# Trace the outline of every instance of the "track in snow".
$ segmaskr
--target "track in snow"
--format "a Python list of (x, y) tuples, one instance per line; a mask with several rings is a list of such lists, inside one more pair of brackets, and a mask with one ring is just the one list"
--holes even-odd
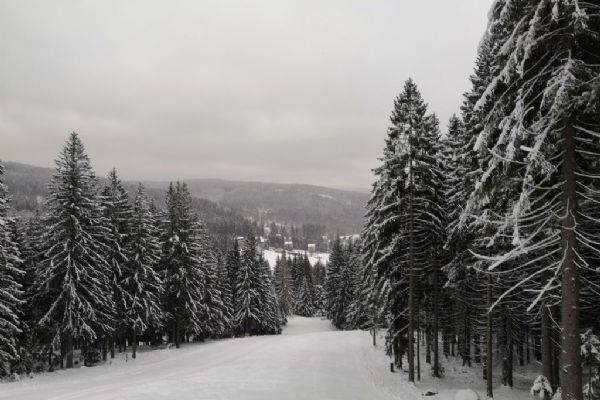
[(372, 349), (368, 333), (356, 331), (344, 332), (332, 330), (329, 321), (313, 318), (294, 317), (290, 320), (282, 335), (233, 339), (186, 345), (180, 349), (140, 352), (137, 360), (117, 359), (110, 365), (66, 371), (37, 376), (32, 380), (26, 379), (20, 382), (0, 384), (0, 399), (39, 400), (53, 400), (160, 399), (194, 400), (203, 399), (269, 400), (302, 399), (370, 399), (374, 400), (391, 398), (389, 389), (374, 382), (373, 365), (381, 366), (385, 370), (386, 360), (382, 353)]

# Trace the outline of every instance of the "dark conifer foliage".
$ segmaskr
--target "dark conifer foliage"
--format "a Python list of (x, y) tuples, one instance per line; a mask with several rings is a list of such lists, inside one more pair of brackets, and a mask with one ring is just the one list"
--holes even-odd
[(23, 294), (22, 287), (19, 282), (24, 274), (20, 267), (21, 261), (18, 245), (10, 225), (11, 220), (8, 216), (9, 199), (3, 181), (4, 168), (0, 163), (0, 376), (6, 376), (13, 372), (11, 367), (20, 360), (20, 344), (17, 340), (18, 335), (22, 332), (23, 327), (20, 319), (23, 306)]
[(73, 367), (73, 345), (75, 340), (87, 347), (102, 334), (113, 331), (111, 320), (114, 310), (110, 278), (112, 269), (109, 259), (111, 253), (106, 241), (111, 232), (104, 216), (96, 177), (79, 136), (73, 132), (56, 161), (57, 169), (52, 181), (46, 206), (48, 210), (44, 223), (44, 232), (41, 245), (43, 250), (36, 278), (33, 300), (44, 306), (38, 326), (49, 333), (50, 344), (64, 343), (67, 367)]
[[(111, 169), (101, 195), (101, 204), (106, 221), (107, 233), (105, 240), (108, 247), (107, 259), (111, 268), (108, 278), (111, 283), (111, 289), (114, 305), (113, 314), (111, 318), (112, 331), (104, 334), (113, 333), (119, 340), (119, 347), (123, 341), (123, 335), (130, 326), (128, 311), (133, 300), (130, 293), (124, 287), (124, 278), (128, 268), (130, 247), (133, 243), (131, 236), (132, 211), (128, 196), (117, 174), (116, 169)], [(111, 346), (114, 346), (114, 338), (111, 337)]]
[(279, 306), (279, 314), (283, 325), (287, 322), (287, 318), (291, 316), (293, 303), (293, 283), (291, 273), (291, 263), (284, 250), (280, 258), (277, 259), (274, 270), (274, 284)]
[(171, 328), (171, 336), (177, 348), (185, 335), (192, 334), (201, 335), (206, 334), (206, 328), (203, 324), (201, 315), (206, 315), (205, 305), (203, 301), (206, 279), (203, 268), (201, 254), (199, 225), (196, 217), (192, 214), (190, 204), (190, 196), (185, 183), (177, 182), (175, 185), (171, 184), (167, 195), (165, 216), (162, 229), (162, 279), (164, 283), (164, 296), (163, 305), (168, 323)]
[(123, 290), (127, 293), (128, 300), (126, 306), (127, 329), (132, 330), (133, 358), (136, 358), (137, 336), (150, 328), (160, 331), (163, 321), (163, 314), (161, 304), (161, 299), (163, 291), (163, 285), (158, 273), (161, 251), (158, 232), (154, 223), (149, 200), (142, 185), (140, 183), (133, 205), (132, 216), (130, 220), (129, 257), (126, 266), (122, 271)]
[(236, 306), (234, 320), (236, 331), (245, 335), (256, 334), (271, 334), (280, 332), (280, 316), (275, 289), (269, 266), (257, 251), (255, 238), (251, 235), (246, 241), (242, 250), (236, 283)]
[[(499, 1), (494, 1), (487, 30), (479, 49), (471, 89), (465, 94), (460, 116), (451, 117), (446, 135), (439, 137), (436, 117), (429, 115), (414, 83), (409, 80), (396, 102), (386, 144), (367, 208), (367, 219), (361, 237), (361, 254), (354, 277), (342, 277), (344, 261), (338, 242), (334, 245), (327, 271), (326, 295), (328, 316), (337, 327), (370, 329), (379, 325), (389, 328), (388, 347), (397, 365), (408, 362), (409, 380), (420, 379), (418, 364), (415, 372), (414, 354), (419, 352), (418, 337), (425, 337), (425, 361), (431, 365), (433, 375), (442, 375), (437, 340), (445, 357), (460, 356), (465, 367), (479, 365), (487, 382), (487, 397), (493, 397), (493, 368), (497, 364), (503, 386), (513, 386), (513, 366), (540, 360), (544, 395), (548, 397), (560, 387), (564, 397), (582, 399), (581, 342), (592, 336), (583, 330), (596, 329), (598, 286), (600, 279), (596, 266), (598, 258), (598, 190), (599, 118), (600, 5), (593, 2), (563, 1)], [(343, 324), (337, 311), (345, 304), (333, 282), (355, 280), (353, 300)]]

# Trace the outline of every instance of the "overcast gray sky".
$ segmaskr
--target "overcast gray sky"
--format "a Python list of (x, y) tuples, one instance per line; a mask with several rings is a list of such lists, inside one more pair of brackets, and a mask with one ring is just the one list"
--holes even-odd
[(80, 133), (98, 174), (104, 174), (114, 165), (125, 179), (217, 178), (315, 184), (347, 188), (368, 188), (373, 179), (371, 169), (377, 165), (394, 99), (409, 76), (415, 79), (431, 109), (440, 116), (443, 125), (459, 107), (474, 63), (477, 46), (484, 31), (491, 0), (429, 0), (209, 1), (58, 1), (0, 0), (0, 158), (50, 167), (71, 130)]

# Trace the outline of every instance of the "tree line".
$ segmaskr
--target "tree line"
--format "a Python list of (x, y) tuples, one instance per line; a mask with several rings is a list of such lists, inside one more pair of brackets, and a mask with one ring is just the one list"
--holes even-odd
[(111, 171), (102, 188), (77, 133), (72, 133), (59, 155), (44, 209), (25, 222), (11, 216), (6, 186), (2, 183), (3, 169), (0, 164), (0, 376), (61, 367), (73, 368), (75, 351), (79, 349), (85, 365), (91, 365), (130, 346), (134, 359), (139, 341), (156, 345), (168, 341), (178, 347), (184, 342), (239, 335), (281, 333), (281, 316), (270, 267), (257, 250), (254, 235), (250, 235), (241, 249), (236, 245), (225, 255), (216, 244), (203, 223), (192, 210), (193, 201), (185, 183), (172, 183), (167, 191), (164, 207), (156, 207), (140, 183), (133, 199), (129, 197), (115, 170)]
[(282, 255), (276, 259), (274, 270), (275, 289), (277, 294), (282, 321), (284, 324), (289, 316), (296, 315), (307, 317), (320, 316), (324, 315), (324, 298), (325, 294), (324, 290), (325, 275), (326, 267), (319, 261), (312, 266), (307, 255), (301, 255), (295, 254), (294, 257), (288, 257), (284, 250)]
[[(597, 398), (600, 391), (600, 342), (597, 337), (600, 318), (600, 234), (600, 4), (596, 1), (495, 1), (489, 16), (488, 28), (480, 45), (469, 92), (465, 93), (460, 113), (449, 120), (447, 134), (441, 135), (437, 117), (430, 112), (414, 81), (409, 79), (395, 102), (382, 156), (369, 202), (358, 257), (344, 259), (332, 252), (325, 283), (329, 315), (336, 326), (343, 328), (388, 328), (387, 349), (397, 367), (407, 369), (409, 382), (421, 379), (421, 345), (433, 376), (443, 376), (443, 357), (459, 356), (465, 365), (477, 364), (487, 382), (487, 396), (493, 397), (493, 366), (498, 362), (502, 385), (513, 386), (513, 365), (540, 362), (541, 368), (533, 390), (546, 399), (558, 393), (570, 399)], [(344, 284), (351, 288), (354, 298), (349, 302)]]

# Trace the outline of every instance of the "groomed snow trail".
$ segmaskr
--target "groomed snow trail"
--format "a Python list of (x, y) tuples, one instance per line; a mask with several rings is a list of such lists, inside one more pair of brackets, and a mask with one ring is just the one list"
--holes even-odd
[(333, 331), (329, 321), (318, 318), (293, 317), (282, 335), (232, 339), (183, 346), (179, 349), (140, 352), (137, 360), (116, 359), (109, 365), (38, 375), (20, 382), (0, 384), (0, 399), (25, 400), (91, 400), (124, 399), (132, 400), (171, 399), (183, 400), (212, 399), (260, 400), (311, 399), (375, 400), (392, 398), (390, 389), (377, 382), (376, 376), (384, 373), (389, 363), (383, 353), (372, 348), (369, 333), (357, 331)]

